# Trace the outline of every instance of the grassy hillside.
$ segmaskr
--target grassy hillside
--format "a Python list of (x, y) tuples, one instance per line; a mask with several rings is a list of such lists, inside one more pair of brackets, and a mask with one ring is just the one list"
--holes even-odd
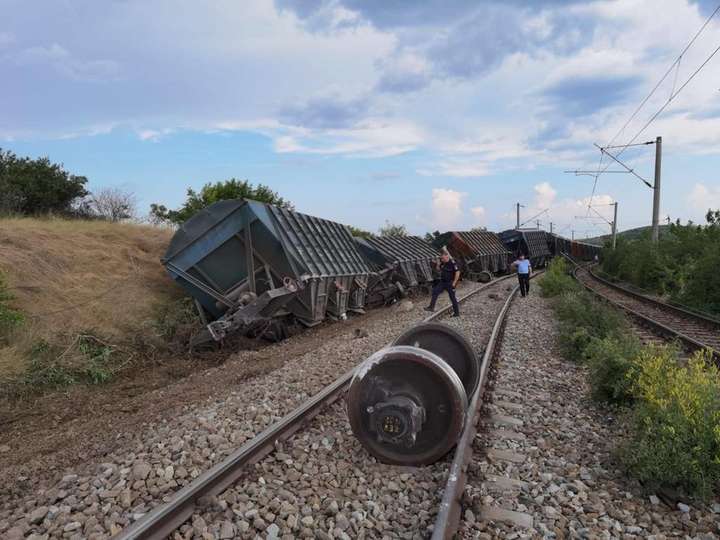
[(0, 222), (0, 274), (5, 284), (6, 308), (20, 314), (22, 320), (0, 336), (0, 378), (21, 375), (31, 369), (44, 369), (53, 361), (67, 361), (78, 356), (107, 360), (110, 355), (121, 350), (129, 351), (141, 338), (153, 335), (151, 329), (162, 310), (180, 296), (179, 291), (165, 273), (160, 261), (172, 234), (170, 230), (138, 225), (76, 220), (16, 218), (2, 218)]
[[(645, 238), (649, 238), (651, 227), (649, 226), (643, 226), (618, 232), (618, 238), (622, 238), (629, 241), (633, 241)], [(611, 235), (609, 234), (582, 240), (585, 242), (599, 245), (603, 245), (607, 241), (611, 240)], [(669, 225), (660, 225), (659, 230), (659, 234), (661, 237), (669, 233), (670, 229)]]

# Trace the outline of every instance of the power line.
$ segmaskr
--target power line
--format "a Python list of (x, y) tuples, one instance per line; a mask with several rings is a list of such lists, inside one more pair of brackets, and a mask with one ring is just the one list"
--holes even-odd
[[(705, 66), (720, 50), (720, 46), (718, 46), (678, 89), (673, 93), (656, 113), (652, 115), (648, 121), (643, 126), (630, 140), (627, 144), (623, 145), (620, 150), (614, 157), (617, 158), (632, 144), (684, 89)], [(661, 82), (665, 79), (672, 68), (681, 58), (702, 32), (710, 21), (720, 10), (720, 5), (713, 11), (713, 12), (683, 51), (651, 92), (641, 104), (641, 105), (621, 129), (621, 133), (625, 129), (634, 116), (655, 91)], [(599, 171), (598, 176), (604, 173), (610, 165), (610, 164), (603, 170)], [(613, 143), (617, 135), (610, 141), (608, 146)]]
[(678, 56), (674, 62), (669, 67), (665, 73), (650, 92), (643, 100), (630, 117), (610, 141), (606, 147), (611, 145), (626, 128), (656, 91), (671, 72), (675, 66), (679, 64), (683, 56), (694, 43), (710, 22), (720, 10), (720, 4), (719, 4)]
[[(652, 144), (652, 142), (633, 144), (640, 135), (665, 109), (672, 101), (703, 68), (715, 55), (720, 50), (720, 46), (708, 57), (677, 91), (675, 89), (679, 72), (680, 64), (684, 55), (696, 41), (711, 21), (720, 11), (720, 3), (718, 5), (662, 76), (650, 92), (642, 101), (624, 124), (601, 151), (600, 159), (598, 164), (597, 171), (594, 175), (593, 187), (588, 202), (586, 217), (590, 215), (590, 211), (600, 175), (607, 173), (612, 161), (602, 169), (603, 157), (605, 153), (638, 177), (647, 185), (650, 184), (618, 160), (619, 156), (630, 146), (639, 146), (643, 144)], [(672, 71), (675, 67), (675, 76), (670, 96), (664, 104), (645, 124), (633, 137), (627, 144), (620, 146), (611, 146), (615, 141), (626, 129)], [(619, 152), (613, 156), (605, 150), (611, 148), (620, 148)]]

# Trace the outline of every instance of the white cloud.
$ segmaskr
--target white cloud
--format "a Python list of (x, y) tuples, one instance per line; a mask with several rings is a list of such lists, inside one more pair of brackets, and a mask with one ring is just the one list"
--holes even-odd
[(174, 130), (169, 128), (165, 128), (160, 130), (148, 129), (139, 130), (137, 134), (141, 141), (146, 141), (157, 142), (161, 138), (174, 132)]
[(464, 178), (475, 178), (490, 175), (491, 173), (488, 163), (480, 161), (452, 160), (447, 160), (436, 164), (430, 167), (417, 169), (416, 173), (426, 176), (446, 176)]
[(286, 125), (272, 134), (276, 153), (301, 153), (327, 155), (340, 155), (344, 154), (360, 157), (384, 157), (402, 154), (415, 149), (422, 144), (424, 137), (421, 129), (411, 123), (392, 119), (371, 119), (357, 123), (354, 127), (345, 129), (313, 130), (296, 129)]
[(535, 202), (536, 206), (542, 208), (547, 208), (551, 206), (555, 200), (557, 193), (555, 189), (551, 186), (549, 182), (543, 182), (534, 186), (535, 196), (536, 197)]
[(708, 186), (702, 183), (695, 183), (687, 198), (688, 202), (694, 211), (699, 213), (703, 213), (710, 209), (716, 209), (720, 208), (720, 186)]
[(36, 66), (49, 65), (59, 73), (64, 76), (72, 79), (88, 81), (100, 81), (116, 79), (119, 74), (120, 68), (118, 63), (111, 60), (81, 60), (73, 56), (68, 50), (57, 43), (53, 43), (49, 47), (37, 46), (27, 48), (8, 56), (17, 66)]
[[(610, 229), (608, 223), (613, 219), (613, 208), (609, 205), (615, 201), (609, 194), (595, 194), (592, 199), (592, 209), (587, 209), (591, 197), (557, 199), (557, 191), (549, 182), (545, 181), (534, 186), (535, 195), (533, 203), (521, 209), (521, 223), (525, 222), (524, 227), (536, 227), (536, 221), (540, 221), (541, 228), (549, 231), (549, 224), (553, 223), (554, 231), (569, 237), (572, 230), (576, 230), (576, 237), (604, 234)], [(515, 222), (515, 214), (507, 212), (502, 217), (508, 222)]]
[(486, 212), (484, 207), (480, 206), (477, 206), (470, 209), (471, 212), (475, 220), (477, 225), (485, 225)]
[(432, 188), (432, 222), (433, 226), (441, 230), (450, 228), (457, 225), (462, 221), (464, 214), (462, 207), (463, 200), (467, 197), (467, 193), (443, 188)]

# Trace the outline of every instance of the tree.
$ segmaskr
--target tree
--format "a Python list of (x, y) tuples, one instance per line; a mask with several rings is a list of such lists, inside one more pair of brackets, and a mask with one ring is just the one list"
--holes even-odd
[(715, 210), (709, 209), (706, 215), (706, 219), (707, 223), (711, 226), (720, 226), (720, 210)]
[(369, 232), (362, 229), (351, 226), (348, 226), (353, 237), (367, 238), (372, 236), (372, 233)]
[(36, 159), (19, 158), (10, 151), (3, 151), (0, 147), (0, 212), (14, 212), (29, 215), (42, 214), (52, 212), (63, 214), (70, 214), (76, 201), (88, 195), (85, 185), (87, 181), (86, 177), (73, 175), (64, 170), (62, 164), (51, 163), (48, 157)]
[(91, 194), (87, 202), (87, 207), (91, 216), (115, 222), (134, 217), (136, 214), (136, 207), (137, 203), (135, 195), (117, 188), (104, 188), (99, 191)]
[(424, 239), (427, 242), (431, 244), (436, 247), (440, 247), (440, 241), (441, 233), (437, 230), (436, 230), (431, 233), (429, 232), (425, 234)]
[(176, 224), (181, 224), (191, 217), (197, 212), (218, 201), (243, 198), (268, 203), (288, 209), (293, 209), (293, 205), (281, 197), (268, 186), (261, 184), (254, 186), (246, 180), (242, 181), (233, 178), (228, 180), (214, 183), (206, 183), (197, 194), (192, 188), (188, 188), (186, 201), (178, 210), (169, 210), (163, 205), (155, 203), (151, 204), (150, 215), (151, 220), (157, 223), (168, 222)]
[(386, 219), (385, 225), (378, 230), (380, 237), (389, 237), (396, 236), (403, 237), (408, 235), (405, 225), (400, 225), (394, 224), (387, 220)]

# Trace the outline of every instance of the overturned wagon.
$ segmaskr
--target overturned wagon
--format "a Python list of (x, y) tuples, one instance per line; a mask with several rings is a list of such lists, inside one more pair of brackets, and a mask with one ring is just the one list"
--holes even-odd
[(501, 232), (500, 237), (507, 248), (516, 256), (522, 253), (531, 261), (531, 265), (535, 268), (544, 267), (551, 257), (551, 254), (548, 243), (547, 232), (539, 230), (531, 230), (513, 229)]
[(208, 319), (208, 330), (214, 339), (219, 340), (228, 332), (237, 329), (248, 329), (279, 316), (290, 315), (308, 327), (323, 321), (326, 315), (344, 319), (348, 310), (363, 311), (369, 267), (358, 251), (348, 228), (338, 223), (255, 201), (238, 199), (217, 202), (192, 217), (174, 235), (163, 261), (169, 273), (195, 300), (203, 316)]
[(445, 247), (453, 258), (459, 263), (461, 271), (466, 278), (476, 280), (490, 280), (492, 273), (506, 272), (510, 254), (497, 235), (488, 231), (450, 231), (439, 236), (434, 243), (438, 248)]
[(433, 280), (434, 274), (433, 265), (438, 256), (438, 252), (428, 243), (416, 236), (404, 236), (382, 237), (371, 236), (366, 238), (356, 237), (355, 240), (359, 250), (369, 264), (373, 272), (369, 278), (367, 293), (367, 302), (374, 305), (385, 303), (403, 295), (406, 291), (418, 288), (425, 287)]

